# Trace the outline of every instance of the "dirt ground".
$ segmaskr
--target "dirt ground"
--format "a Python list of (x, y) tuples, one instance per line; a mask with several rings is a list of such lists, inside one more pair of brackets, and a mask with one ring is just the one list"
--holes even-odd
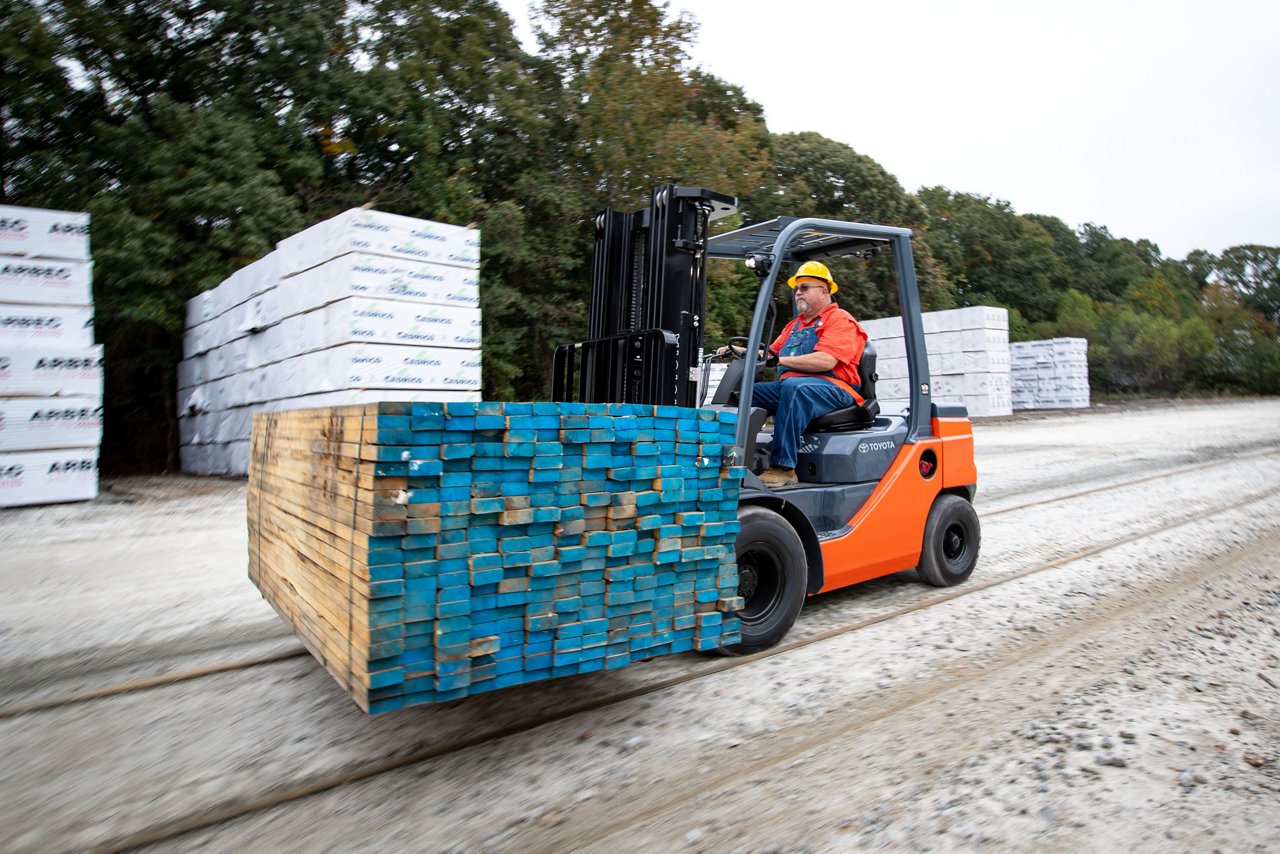
[[(737, 668), (266, 810), (164, 843), (168, 850), (750, 851), (951, 850), (1040, 851), (1280, 851), (1280, 400), (1111, 407), (978, 423), (982, 555), (967, 595)], [(81, 850), (173, 820), (575, 704), (705, 666), (706, 657), (686, 655), (367, 719), (309, 657), (0, 721), (0, 850)], [(291, 636), (245, 577), (244, 487), (239, 480), (158, 478), (118, 480), (93, 503), (0, 512), (0, 703), (4, 705), (291, 646)], [(932, 593), (909, 572), (810, 600), (792, 637), (900, 610)]]

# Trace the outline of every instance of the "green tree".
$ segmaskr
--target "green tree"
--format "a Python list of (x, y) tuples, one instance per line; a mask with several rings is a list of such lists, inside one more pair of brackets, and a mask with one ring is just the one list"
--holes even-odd
[(1244, 301), (1273, 323), (1280, 323), (1280, 247), (1255, 245), (1243, 245), (1229, 248), (1213, 264), (1214, 278), (1240, 295)]
[(1130, 286), (1159, 272), (1161, 257), (1157, 246), (1146, 239), (1136, 241), (1113, 237), (1107, 227), (1089, 223), (1081, 228), (1082, 243), (1091, 265), (1091, 274), (1079, 282), (1082, 289), (1093, 298), (1113, 301), (1121, 297)]
[[(781, 216), (814, 217), (866, 223), (903, 226), (919, 230), (924, 224), (924, 210), (878, 162), (846, 145), (813, 132), (773, 135), (770, 140), (771, 166), (758, 189), (743, 198), (744, 218), (751, 223)], [(862, 317), (899, 315), (891, 258), (888, 252), (866, 259), (829, 259), (827, 263), (840, 287), (837, 299), (843, 307)], [(918, 232), (913, 241), (918, 283), (924, 304), (930, 309), (951, 308), (955, 297)], [(790, 292), (782, 289), (781, 302), (785, 317), (790, 311)]]
[(1052, 335), (1045, 337), (1067, 337), (1092, 338), (1098, 324), (1098, 313), (1092, 300), (1084, 294), (1074, 289), (1068, 289), (1063, 295), (1059, 304), (1056, 320), (1056, 327)]
[[(647, 206), (653, 186), (667, 182), (698, 186), (740, 196), (756, 187), (767, 164), (767, 136), (760, 107), (747, 100), (741, 89), (688, 66), (687, 45), (695, 30), (687, 16), (670, 17), (665, 6), (645, 0), (549, 0), (534, 7), (535, 32), (541, 46), (536, 87), (555, 103), (555, 117), (548, 139), (554, 144), (518, 198), (526, 220), (544, 222), (542, 243), (519, 255), (544, 265), (535, 293), (524, 275), (508, 279), (542, 326), (534, 336), (542, 352), (528, 351), (528, 335), (509, 349), (523, 351), (524, 381), (512, 374), (517, 389), (545, 394), (551, 345), (585, 337), (593, 235), (589, 219), (606, 206), (628, 211)], [(715, 265), (708, 286), (708, 330), (733, 321), (745, 293), (741, 272), (723, 272), (723, 265)], [(546, 215), (528, 209), (529, 198), (550, 202)], [(486, 302), (486, 326), (492, 307)]]
[(39, 207), (66, 208), (84, 204), (85, 172), (78, 166), (91, 147), (90, 124), (101, 115), (103, 106), (96, 94), (76, 88), (59, 62), (63, 55), (59, 38), (31, 0), (0, 0), (0, 202)]
[(358, 51), (339, 71), (333, 95), (315, 124), (323, 157), (325, 191), (339, 197), (338, 209), (365, 202), (406, 214), (457, 222), (474, 220), (490, 179), (484, 173), (488, 170), (502, 171), (511, 152), (504, 134), (527, 132), (527, 125), (511, 122), (512, 92), (523, 92), (524, 56), (510, 30), (510, 21), (496, 4), (487, 0), (375, 0), (353, 6), (350, 24)]
[[(771, 144), (772, 166), (765, 182), (747, 201), (747, 216), (752, 219), (770, 218), (785, 210), (789, 215), (815, 216), (860, 222), (918, 227), (924, 224), (924, 212), (918, 202), (903, 190), (897, 179), (871, 158), (842, 143), (813, 132), (773, 135)], [(757, 210), (769, 206), (771, 210)]]
[(534, 25), (542, 56), (557, 66), (565, 88), (572, 93), (561, 121), (570, 132), (564, 176), (595, 209), (607, 205), (629, 210), (646, 205), (653, 185), (669, 182), (703, 186), (738, 196), (757, 185), (764, 158), (761, 126), (754, 116), (733, 110), (745, 100), (739, 91), (685, 67), (688, 43), (697, 29), (689, 16), (667, 17), (666, 6), (643, 0), (547, 0), (535, 6)]
[(1186, 317), (1196, 309), (1196, 303), (1188, 294), (1176, 292), (1163, 273), (1157, 273), (1151, 277), (1134, 282), (1126, 290), (1123, 296), (1123, 301), (1146, 313), (1173, 318)]
[(1061, 292), (1055, 289), (1055, 283), (1064, 280), (1063, 263), (1055, 252), (1053, 236), (1041, 225), (1017, 215), (1008, 203), (968, 194), (956, 193), (941, 187), (921, 189), (918, 195), (927, 213), (928, 223), (925, 241), (957, 292), (959, 305), (1002, 305), (1017, 309), (1030, 323), (1051, 319), (1057, 307)]
[(205, 107), (217, 102), (221, 108), (252, 120), (256, 147), (264, 151), (290, 192), (318, 175), (317, 134), (328, 116), (327, 105), (343, 100), (342, 89), (349, 84), (357, 36), (347, 15), (357, 7), (309, 0), (218, 0), (160, 0), (123, 4), (92, 0), (53, 0), (45, 5), (49, 20), (60, 37), (65, 60), (76, 71), (80, 87), (96, 93), (120, 115), (148, 114), (152, 100), (160, 95), (172, 102)]
[(1203, 366), (1203, 382), (1208, 387), (1248, 393), (1267, 394), (1280, 394), (1280, 330), (1258, 312), (1245, 303), (1238, 292), (1222, 283), (1206, 287), (1202, 303), (1202, 313), (1215, 338), (1216, 347)]
[(1090, 341), (1090, 363), (1091, 383), (1116, 391), (1132, 393), (1179, 393), (1194, 385), (1198, 365), (1212, 357), (1216, 347), (1214, 335), (1205, 320), (1197, 316), (1180, 320), (1137, 311), (1127, 305), (1107, 308), (1102, 314), (1095, 338)]
[(276, 241), (303, 226), (294, 201), (283, 190), (273, 172), (259, 165), (247, 124), (217, 109), (175, 104), (162, 95), (152, 99), (149, 119), (138, 114), (116, 127), (104, 127), (97, 142), (103, 157), (116, 165), (110, 174), (120, 189), (94, 197), (88, 205), (92, 218), (95, 266), (95, 309), (99, 340), (105, 345), (108, 394), (105, 399), (104, 457), (122, 467), (149, 459), (176, 466), (176, 364), (180, 360), (185, 301), (220, 282), (229, 272), (267, 253)]
[(734, 130), (741, 126), (749, 126), (759, 134), (758, 147), (766, 149), (769, 143), (763, 107), (747, 97), (743, 89), (700, 69), (695, 68), (688, 72), (688, 78), (691, 88), (689, 107), (695, 119), (702, 124), (712, 124)]
[(1043, 229), (1052, 241), (1054, 253), (1062, 263), (1054, 272), (1052, 283), (1054, 290), (1064, 294), (1069, 288), (1090, 295), (1101, 293), (1103, 274), (1097, 263), (1089, 255), (1079, 233), (1059, 218), (1041, 214), (1025, 214), (1024, 219)]
[[(366, 151), (379, 152), (365, 163), (386, 165), (374, 171), (386, 176), (377, 189), (378, 204), (410, 215), (462, 223), (475, 222), (482, 231), (481, 301), (484, 308), (484, 395), (490, 399), (526, 399), (546, 395), (553, 345), (579, 337), (589, 279), (591, 202), (578, 193), (569, 160), (574, 130), (563, 118), (572, 114), (572, 98), (555, 63), (520, 51), (506, 16), (492, 1), (421, 2), (376, 4), (364, 25), (375, 44), (376, 69), (392, 83), (380, 88), (389, 107), (351, 124), (363, 133), (334, 139), (352, 152), (333, 154), (329, 168), (348, 168)], [(399, 118), (389, 111), (397, 104), (408, 112)], [(338, 186), (353, 186), (348, 179), (336, 181)], [(402, 94), (388, 100), (390, 90)]]

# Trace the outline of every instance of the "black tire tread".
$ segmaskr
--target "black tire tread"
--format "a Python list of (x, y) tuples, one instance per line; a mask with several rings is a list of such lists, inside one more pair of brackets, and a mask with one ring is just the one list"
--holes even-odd
[(739, 642), (720, 648), (720, 653), (728, 655), (747, 655), (772, 647), (782, 640), (794, 624), (807, 597), (807, 559), (802, 541), (790, 523), (777, 513), (765, 507), (750, 505), (739, 508), (740, 531), (738, 537), (738, 549), (755, 537), (771, 537), (787, 561), (785, 587), (780, 596), (782, 607), (766, 626), (747, 627), (744, 623), (742, 638)]
[[(926, 521), (917, 573), (924, 582), (933, 586), (948, 587), (962, 583), (970, 576), (976, 564), (980, 547), (980, 528), (977, 514), (971, 503), (962, 497), (952, 494), (944, 494), (937, 497), (931, 507)], [(965, 535), (964, 550), (954, 564), (948, 561), (943, 550), (942, 537), (951, 525), (962, 526)]]

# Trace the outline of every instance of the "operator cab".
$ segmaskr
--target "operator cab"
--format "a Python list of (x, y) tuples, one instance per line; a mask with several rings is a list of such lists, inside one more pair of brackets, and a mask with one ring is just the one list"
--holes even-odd
[[(887, 471), (908, 433), (907, 419), (901, 416), (882, 416), (876, 393), (877, 346), (869, 340), (859, 364), (863, 402), (813, 419), (802, 436), (796, 467), (799, 484), (778, 490), (793, 502), (805, 503), (819, 533), (842, 528), (852, 506), (860, 505)], [(709, 239), (709, 257), (742, 260), (762, 278), (769, 274), (775, 261), (773, 253), (778, 235), (797, 218), (784, 217)], [(813, 231), (795, 240), (783, 261), (791, 263), (848, 256), (869, 258), (888, 242)], [(752, 407), (749, 412), (745, 458), (749, 470), (757, 476), (768, 468), (773, 433), (765, 428), (767, 416), (764, 410)], [(709, 404), (716, 407), (740, 407), (742, 375), (751, 363), (737, 358), (728, 366)], [(764, 363), (755, 364), (755, 379), (764, 377)]]
[[(828, 446), (846, 444), (830, 439), (831, 435), (853, 433), (883, 433), (893, 431), (894, 419), (879, 416), (880, 407), (875, 395), (877, 351), (874, 342), (868, 341), (859, 364), (859, 375), (863, 382), (858, 390), (864, 399), (862, 403), (830, 412), (813, 420), (805, 431), (796, 470), (801, 483), (840, 482), (849, 478), (867, 476), (867, 472), (852, 472), (847, 465), (837, 462), (832, 466), (823, 466), (822, 459)], [(753, 407), (748, 414), (751, 422), (746, 458), (753, 473), (758, 474), (768, 468), (772, 433), (762, 433), (768, 416), (763, 409)], [(740, 397), (738, 387), (747, 362), (738, 358), (728, 365), (709, 403), (713, 407), (738, 408)]]
[[(853, 514), (868, 498), (889, 469), (909, 434), (906, 419), (903, 415), (879, 415), (878, 401), (873, 396), (860, 405), (834, 411), (812, 421), (801, 437), (795, 469), (799, 483), (777, 489), (775, 494), (802, 508), (820, 538), (843, 532)], [(769, 491), (757, 477), (769, 467), (773, 436), (771, 428), (766, 427), (767, 413), (761, 408), (751, 407), (748, 413), (749, 425), (744, 455), (749, 471), (747, 491)], [(739, 376), (747, 363), (739, 360), (730, 364), (710, 405), (738, 408), (738, 395), (732, 384), (735, 375)], [(860, 369), (874, 364), (874, 344), (868, 343), (871, 359), (863, 358)], [(874, 369), (864, 376), (874, 376)]]

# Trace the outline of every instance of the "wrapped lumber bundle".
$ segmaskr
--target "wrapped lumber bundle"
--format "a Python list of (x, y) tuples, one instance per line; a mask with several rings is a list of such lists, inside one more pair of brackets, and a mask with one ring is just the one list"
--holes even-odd
[(727, 465), (736, 412), (615, 404), (458, 402), (383, 403), (254, 414), (248, 490), (249, 577), (296, 634), (365, 711), (375, 714), (411, 705), (444, 701), (516, 684), (621, 666), (665, 653), (712, 649), (737, 641), (736, 510), (743, 469)]

